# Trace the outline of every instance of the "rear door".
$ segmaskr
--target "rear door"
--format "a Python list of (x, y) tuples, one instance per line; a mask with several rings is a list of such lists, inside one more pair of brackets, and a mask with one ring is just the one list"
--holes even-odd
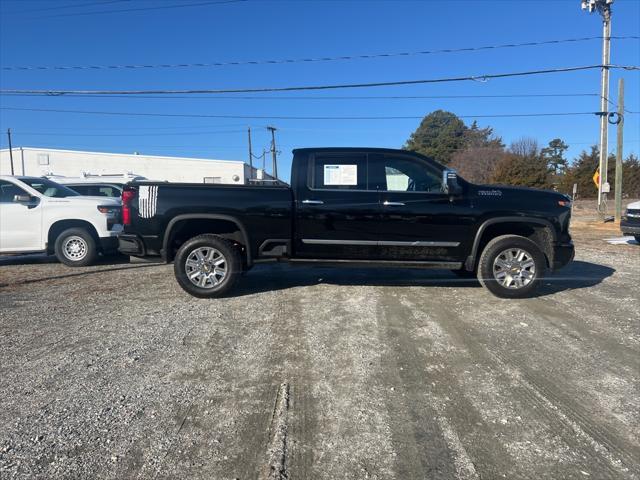
[(461, 261), (473, 221), (473, 212), (467, 196), (463, 195), (453, 198), (443, 192), (442, 185), (442, 167), (410, 154), (374, 154), (369, 156), (370, 187), (378, 189), (380, 193), (381, 218), (377, 236), (380, 258), (390, 260)]
[(306, 160), (307, 164), (298, 163), (301, 172), (306, 171), (304, 178), (298, 178), (296, 201), (296, 236), (295, 243), (296, 255), (302, 258), (359, 259), (375, 258), (379, 219), (378, 191), (369, 189), (367, 157), (366, 153), (348, 152), (320, 153), (310, 155)]

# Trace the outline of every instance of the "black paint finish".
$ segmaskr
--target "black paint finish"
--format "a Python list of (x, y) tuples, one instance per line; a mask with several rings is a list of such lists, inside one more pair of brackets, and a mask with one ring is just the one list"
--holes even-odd
[[(132, 221), (121, 236), (120, 248), (123, 253), (138, 256), (166, 254), (176, 225), (181, 221), (202, 222), (215, 218), (232, 222), (241, 232), (240, 241), (246, 247), (248, 265), (266, 256), (260, 246), (271, 240), (283, 247), (276, 250), (269, 248), (271, 259), (274, 251), (281, 252), (285, 259), (311, 260), (315, 259), (425, 262), (425, 266), (438, 262), (461, 263), (471, 270), (488, 235), (530, 231), (547, 254), (550, 268), (558, 268), (569, 262), (573, 256), (573, 246), (568, 232), (570, 212), (566, 196), (550, 191), (511, 187), (474, 185), (459, 178), (460, 192), (456, 195), (448, 195), (427, 180), (408, 184), (404, 190), (388, 191), (389, 169), (385, 170), (385, 162), (410, 163), (416, 168), (424, 168), (432, 178), (441, 177), (444, 167), (421, 155), (400, 150), (365, 148), (318, 148), (294, 150), (291, 186), (243, 186), (141, 182), (126, 188), (154, 185), (158, 187), (156, 212), (152, 218), (141, 218), (137, 209), (137, 195), (131, 203)], [(333, 164), (357, 164), (358, 174), (352, 185), (325, 185), (322, 178), (324, 165)]]

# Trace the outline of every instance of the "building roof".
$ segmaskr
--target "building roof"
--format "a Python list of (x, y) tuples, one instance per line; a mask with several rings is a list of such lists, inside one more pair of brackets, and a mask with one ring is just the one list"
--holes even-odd
[[(193, 161), (217, 162), (232, 163), (246, 163), (241, 160), (233, 160), (211, 159), (187, 157), (165, 156), (152, 155), (144, 154), (124, 153), (103, 152), (87, 151), (58, 149), (43, 147), (15, 147), (11, 148), (14, 152), (19, 149), (42, 152), (50, 152), (69, 153), (89, 155), (114, 156), (123, 157), (121, 156), (134, 157), (164, 159), (186, 160)], [(2, 148), (0, 152), (8, 152), (9, 148)]]

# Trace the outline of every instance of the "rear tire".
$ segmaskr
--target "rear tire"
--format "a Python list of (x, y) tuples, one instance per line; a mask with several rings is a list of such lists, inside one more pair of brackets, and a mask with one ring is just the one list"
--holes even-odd
[(190, 239), (181, 246), (174, 259), (174, 272), (179, 285), (190, 295), (200, 298), (214, 298), (223, 296), (234, 287), (242, 273), (243, 267), (242, 258), (239, 251), (232, 242), (213, 234), (204, 234)]
[(539, 247), (532, 241), (524, 237), (513, 235), (504, 235), (492, 239), (485, 247), (480, 257), (478, 269), (478, 279), (483, 286), (496, 296), (502, 298), (524, 298), (532, 296), (538, 288), (546, 266), (545, 257)]
[(61, 263), (71, 267), (81, 267), (93, 264), (97, 258), (98, 252), (96, 242), (90, 232), (83, 228), (70, 228), (60, 233), (56, 239), (54, 248), (56, 256)]

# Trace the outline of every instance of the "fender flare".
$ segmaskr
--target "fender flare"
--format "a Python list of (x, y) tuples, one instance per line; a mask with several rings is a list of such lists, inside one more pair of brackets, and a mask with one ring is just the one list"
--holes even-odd
[(521, 223), (532, 223), (544, 226), (550, 229), (554, 243), (557, 239), (557, 233), (552, 223), (547, 220), (535, 217), (509, 216), (505, 216), (503, 217), (496, 217), (486, 220), (481, 224), (476, 233), (470, 254), (465, 263), (465, 268), (470, 271), (474, 269), (480, 241), (484, 232), (489, 226), (500, 223), (512, 223), (516, 222)]
[(183, 220), (204, 219), (222, 220), (231, 222), (237, 226), (242, 236), (246, 249), (247, 264), (251, 266), (253, 262), (249, 237), (246, 229), (240, 220), (232, 216), (220, 214), (181, 214), (172, 218), (166, 227), (163, 241), (163, 245), (161, 253), (165, 260), (167, 259), (168, 245), (171, 233), (176, 223)]

